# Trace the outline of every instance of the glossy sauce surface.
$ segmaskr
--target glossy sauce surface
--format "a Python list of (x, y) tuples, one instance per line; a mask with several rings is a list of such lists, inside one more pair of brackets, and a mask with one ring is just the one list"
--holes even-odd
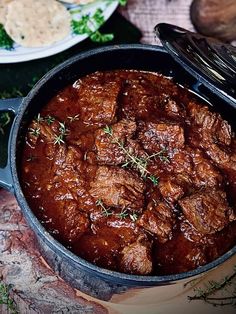
[(172, 274), (194, 269), (215, 259), (236, 244), (236, 216), (235, 212), (236, 190), (236, 142), (234, 133), (228, 123), (218, 114), (195, 98), (186, 90), (176, 85), (169, 79), (154, 73), (121, 70), (108, 72), (96, 72), (76, 81), (72, 86), (68, 86), (43, 107), (42, 111), (32, 122), (29, 127), (23, 152), (21, 175), (22, 186), (29, 205), (48, 231), (63, 244), (79, 256), (102, 267), (132, 274), (149, 275)]

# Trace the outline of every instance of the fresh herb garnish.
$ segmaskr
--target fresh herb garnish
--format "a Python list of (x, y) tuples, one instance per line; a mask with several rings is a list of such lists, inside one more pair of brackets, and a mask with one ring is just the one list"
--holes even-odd
[(18, 314), (19, 312), (17, 310), (16, 305), (14, 301), (10, 296), (10, 289), (11, 289), (10, 285), (7, 285), (3, 283), (0, 283), (0, 304), (5, 305), (6, 305), (8, 312), (8, 313), (13, 314)]
[(29, 128), (29, 133), (34, 136), (37, 137), (40, 135), (40, 128), (38, 127), (34, 128)]
[(68, 129), (67, 131), (66, 126), (64, 122), (59, 122), (59, 130), (60, 134), (64, 136), (65, 135), (68, 133)]
[(82, 16), (79, 21), (72, 19), (71, 23), (72, 29), (74, 33), (80, 35), (85, 34), (89, 35), (90, 39), (95, 42), (104, 43), (113, 40), (114, 36), (114, 34), (110, 33), (106, 34), (102, 34), (98, 29), (105, 21), (104, 17), (103, 12), (100, 8), (98, 8), (93, 15), (87, 14)]
[(120, 213), (117, 214), (117, 215), (121, 220), (126, 218), (130, 215), (129, 214), (126, 209), (123, 208)]
[(96, 202), (96, 206), (100, 206), (102, 210), (102, 213), (104, 217), (108, 217), (112, 215), (114, 215), (118, 217), (118, 218), (122, 220), (128, 217), (134, 222), (136, 222), (138, 218), (138, 216), (137, 214), (133, 212), (134, 213), (129, 213), (127, 209), (123, 208), (122, 209), (119, 213), (116, 213), (116, 214), (111, 211), (110, 207), (106, 207), (101, 199), (98, 199)]
[(64, 135), (62, 134), (58, 134), (60, 135), (55, 135), (54, 140), (54, 145), (58, 144), (59, 145), (66, 143), (65, 142), (63, 138), (64, 138)]
[(44, 118), (41, 117), (40, 113), (35, 117), (35, 121), (38, 123), (39, 123), (45, 120), (44, 119)]
[(36, 159), (36, 157), (32, 155), (28, 155), (30, 156), (25, 160), (29, 162), (30, 162)]
[(136, 222), (138, 218), (138, 215), (135, 213), (131, 213), (133, 214), (129, 214), (130, 219), (134, 222)]
[(54, 145), (58, 144), (59, 145), (63, 144), (65, 143), (64, 139), (65, 137), (68, 133), (68, 128), (67, 130), (66, 126), (64, 122), (59, 122), (59, 132), (58, 136), (57, 133), (54, 138)]
[(2, 24), (0, 24), (0, 48), (3, 48), (9, 50), (13, 49), (13, 46), (14, 42), (11, 38), (6, 32)]
[(202, 288), (196, 288), (193, 290), (197, 293), (196, 294), (192, 296), (188, 296), (189, 301), (196, 300), (202, 300), (209, 304), (211, 304), (214, 306), (223, 306), (230, 305), (235, 307), (236, 305), (236, 266), (234, 266), (234, 272), (229, 276), (224, 277), (222, 280), (218, 281), (210, 281)]
[(157, 186), (159, 182), (158, 178), (153, 175), (151, 175), (147, 178), (150, 180), (151, 180), (154, 186)]
[(100, 206), (101, 207), (103, 216), (108, 217), (113, 214), (111, 210), (109, 209), (111, 208), (106, 208), (101, 199), (98, 199), (96, 202), (96, 206)]
[(114, 136), (112, 128), (109, 126), (107, 126), (103, 128), (104, 133), (110, 136), (111, 138), (111, 143), (114, 143), (118, 145), (120, 149), (124, 152), (126, 156), (126, 160), (122, 167), (127, 167), (129, 166), (137, 170), (140, 174), (142, 178), (148, 178), (154, 185), (154, 186), (158, 184), (158, 178), (151, 174), (147, 169), (148, 164), (149, 160), (156, 157), (161, 155), (161, 151), (149, 156), (148, 154), (147, 157), (140, 157), (133, 155), (131, 151), (127, 148), (125, 147), (124, 143)]
[(78, 120), (79, 120), (79, 114), (77, 114), (73, 116), (69, 116), (66, 118), (70, 121), (68, 122), (72, 122)]
[(55, 120), (55, 118), (49, 115), (45, 117), (45, 120), (48, 125), (51, 125)]

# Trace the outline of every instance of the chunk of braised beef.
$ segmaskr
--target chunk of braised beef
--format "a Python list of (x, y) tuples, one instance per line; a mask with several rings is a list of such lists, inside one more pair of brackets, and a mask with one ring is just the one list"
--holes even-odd
[(192, 122), (199, 127), (198, 131), (200, 131), (201, 136), (201, 140), (206, 141), (213, 142), (219, 144), (226, 145), (230, 145), (231, 141), (231, 128), (227, 121), (223, 120), (221, 116), (217, 113), (211, 112), (207, 106), (203, 106), (198, 104), (194, 102), (189, 102), (188, 107), (189, 112)]
[(233, 210), (228, 204), (225, 192), (220, 190), (212, 189), (205, 189), (205, 190), (191, 195), (179, 200), (179, 203), (187, 220), (193, 225), (196, 230), (203, 234), (212, 234), (223, 229), (228, 223), (236, 219), (236, 215), (235, 215)]
[(179, 217), (180, 221), (180, 229), (183, 234), (185, 237), (185, 238), (194, 243), (197, 243), (205, 245), (214, 245), (215, 243), (215, 241), (214, 234), (203, 234), (193, 227), (193, 225), (184, 217)]
[(223, 182), (223, 177), (220, 172), (213, 164), (209, 159), (204, 157), (203, 153), (199, 150), (197, 149), (193, 151), (191, 151), (191, 155), (193, 163), (193, 170), (192, 175), (194, 184), (197, 188), (200, 187), (214, 187), (221, 186)]
[(220, 171), (216, 167), (210, 159), (206, 157), (204, 153), (199, 149), (195, 148), (194, 151), (190, 146), (185, 145), (184, 149), (180, 149), (174, 152), (169, 160), (169, 162), (166, 166), (166, 170), (169, 172), (171, 176), (174, 176), (174, 182), (182, 187), (189, 193), (193, 190), (205, 187), (221, 187), (223, 183), (223, 177)]
[(60, 218), (61, 222), (64, 227), (64, 229), (62, 232), (63, 235), (69, 243), (78, 240), (85, 232), (89, 230), (90, 224), (89, 218), (85, 212), (81, 212), (77, 206), (77, 204), (71, 201), (67, 201), (66, 203), (65, 201), (65, 207)]
[(61, 125), (60, 124), (61, 122), (55, 119), (49, 124), (42, 118), (38, 120), (33, 120), (29, 127), (27, 137), (27, 142), (34, 148), (38, 140), (43, 140), (49, 143), (54, 143), (57, 136), (60, 135), (60, 129)]
[[(161, 76), (155, 75), (148, 77), (144, 75), (140, 74), (136, 78), (128, 76), (124, 82), (121, 98), (122, 108), (121, 112), (122, 116), (130, 119), (134, 118), (144, 120), (149, 120), (150, 116), (154, 118), (165, 116), (168, 114), (168, 107), (166, 112), (164, 108), (166, 104), (167, 94), (168, 92), (168, 98), (171, 99), (177, 94), (178, 88), (172, 81), (167, 79), (165, 81)], [(173, 102), (169, 108), (169, 113), (177, 110), (177, 104), (175, 104), (175, 109)], [(160, 80), (161, 80), (163, 84), (160, 84)]]
[(236, 151), (229, 151), (223, 147), (219, 147), (219, 145), (212, 143), (207, 146), (206, 153), (218, 167), (224, 171), (229, 171), (235, 174), (234, 175), (235, 177), (236, 173)]
[(169, 118), (174, 118), (185, 117), (186, 113), (185, 109), (178, 103), (168, 95), (163, 94), (163, 98), (162, 103), (164, 105), (164, 109), (166, 113)]
[(100, 129), (95, 132), (95, 144), (97, 152), (97, 160), (99, 164), (116, 165), (126, 162), (126, 155), (124, 151), (120, 148), (118, 144), (114, 142), (114, 138), (124, 145), (127, 145), (127, 141), (131, 138), (136, 130), (136, 122), (124, 119), (117, 123), (112, 126), (112, 137), (104, 132), (104, 129)]
[(139, 133), (138, 137), (140, 141), (143, 146), (147, 151), (152, 153), (156, 153), (161, 150), (167, 148), (171, 149), (183, 147), (185, 141), (183, 128), (179, 124), (175, 124), (168, 122), (162, 122), (158, 123), (148, 122), (147, 123), (143, 123), (141, 131)]
[(163, 197), (167, 202), (174, 203), (184, 195), (184, 191), (183, 187), (173, 181), (174, 180), (168, 179), (164, 179), (159, 181), (159, 185), (158, 186), (161, 193)]
[(158, 90), (148, 79), (141, 75), (136, 79), (129, 79), (129, 78), (124, 81), (122, 97), (121, 99), (122, 105), (122, 115), (127, 118), (132, 119), (136, 117), (140, 119), (144, 119), (148, 117), (150, 113), (152, 113), (154, 109), (159, 102), (159, 96), (157, 92)]
[(109, 124), (114, 123), (116, 119), (117, 101), (121, 87), (121, 79), (107, 72), (101, 73), (102, 72), (97, 72), (88, 76), (78, 81), (73, 85), (77, 89), (78, 95), (78, 103), (80, 110), (80, 120), (86, 123), (105, 123)]
[[(83, 155), (79, 148), (71, 145), (67, 147), (64, 143), (59, 146), (52, 144), (46, 146), (47, 150), (47, 157), (53, 160), (53, 162), (50, 168), (50, 177), (46, 186), (41, 188), (43, 188), (49, 192), (54, 196), (55, 201), (65, 199), (75, 200), (79, 208), (85, 211), (92, 209), (94, 207), (94, 203), (93, 199), (87, 190), (87, 177), (89, 174), (93, 175), (96, 171), (96, 166), (88, 165), (83, 159)], [(50, 151), (49, 153), (48, 148)]]
[(147, 238), (146, 236), (142, 235), (140, 235), (137, 240), (137, 241), (129, 245), (125, 246), (121, 252), (121, 258), (119, 264), (120, 271), (127, 273), (138, 275), (147, 275), (151, 273), (153, 268), (153, 264), (151, 254), (151, 243)]
[(142, 227), (149, 232), (156, 236), (159, 242), (164, 243), (172, 238), (172, 231), (175, 220), (173, 214), (172, 210), (166, 203), (162, 202), (161, 202), (156, 206), (151, 203), (149, 204), (148, 208), (141, 216), (137, 221), (137, 225)]
[(97, 170), (94, 180), (91, 184), (90, 193), (95, 200), (101, 200), (107, 206), (119, 207), (124, 208), (130, 209), (138, 211), (142, 211), (144, 203), (144, 194), (145, 184), (136, 173), (117, 167), (112, 167), (100, 166)]

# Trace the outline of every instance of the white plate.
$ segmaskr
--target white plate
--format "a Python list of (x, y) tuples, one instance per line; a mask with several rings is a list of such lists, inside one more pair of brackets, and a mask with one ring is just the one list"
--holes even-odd
[[(53, 55), (63, 51), (82, 41), (88, 37), (88, 34), (78, 35), (71, 33), (66, 38), (51, 45), (38, 48), (26, 48), (16, 44), (14, 44), (14, 49), (10, 50), (2, 49), (0, 47), (0, 63), (14, 63), (32, 60), (41, 58)], [(72, 5), (66, 5), (70, 11), (76, 9), (80, 9), (80, 12), (74, 15), (73, 14), (73, 19), (79, 20), (82, 15), (92, 14), (99, 8), (103, 11), (104, 21), (108, 19), (116, 9), (118, 5), (118, 0), (111, 1), (107, 0), (99, 0), (95, 2), (84, 6)]]

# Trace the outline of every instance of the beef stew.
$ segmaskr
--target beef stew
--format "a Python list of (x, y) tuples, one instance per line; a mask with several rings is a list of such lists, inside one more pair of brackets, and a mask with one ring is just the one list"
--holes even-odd
[(179, 273), (194, 269), (215, 259), (236, 244), (236, 213), (235, 209), (236, 193), (236, 142), (234, 133), (229, 124), (220, 116), (185, 89), (175, 84), (169, 79), (155, 73), (126, 70), (97, 72), (80, 79), (57, 94), (42, 110), (29, 126), (23, 151), (21, 170), (21, 180), (24, 193), (31, 208), (48, 231), (75, 254), (101, 267), (126, 273), (141, 275), (162, 275)]

